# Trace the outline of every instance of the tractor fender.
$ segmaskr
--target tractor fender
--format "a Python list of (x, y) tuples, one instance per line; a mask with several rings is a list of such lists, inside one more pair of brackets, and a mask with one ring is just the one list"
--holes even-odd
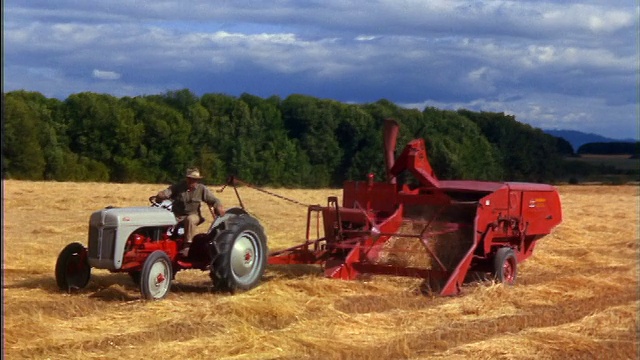
[(221, 230), (225, 228), (225, 224), (230, 218), (241, 215), (246, 214), (250, 214), (242, 208), (238, 207), (231, 207), (225, 211), (225, 215), (216, 217), (216, 218), (212, 223), (209, 229), (208, 233), (212, 233), (213, 231), (217, 231)]

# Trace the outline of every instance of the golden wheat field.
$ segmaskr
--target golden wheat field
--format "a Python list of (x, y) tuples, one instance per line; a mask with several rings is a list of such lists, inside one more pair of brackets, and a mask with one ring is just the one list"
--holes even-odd
[[(89, 214), (106, 206), (140, 206), (165, 185), (34, 182), (7, 180), (3, 182), (3, 282), (4, 354), (7, 359), (458, 359), (634, 359), (638, 357), (638, 250), (639, 194), (637, 186), (559, 186), (565, 220), (552, 234), (541, 240), (532, 257), (519, 266), (516, 286), (485, 283), (465, 286), (462, 295), (447, 298), (424, 295), (420, 290), (421, 279), (376, 276), (354, 281), (325, 279), (318, 266), (268, 266), (262, 283), (251, 291), (229, 295), (210, 291), (208, 273), (197, 270), (179, 272), (167, 298), (160, 301), (143, 301), (130, 276), (94, 269), (88, 287), (73, 295), (58, 291), (53, 270), (58, 254), (68, 242), (86, 242)], [(247, 188), (238, 189), (246, 207), (265, 227), (271, 251), (301, 243), (305, 235), (306, 208)], [(340, 190), (297, 190), (269, 189), (307, 204), (325, 204), (328, 195), (342, 195)], [(217, 194), (227, 207), (239, 205), (231, 188)]]

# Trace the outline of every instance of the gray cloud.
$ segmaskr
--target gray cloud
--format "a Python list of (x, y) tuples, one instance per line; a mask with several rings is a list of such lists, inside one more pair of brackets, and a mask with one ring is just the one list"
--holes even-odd
[(245, 1), (221, 2), (214, 4), (208, 1), (106, 1), (102, 2), (44, 1), (21, 2), (10, 0), (4, 2), (4, 91), (27, 89), (62, 98), (76, 92), (93, 91), (119, 96), (158, 93), (187, 87), (198, 94), (220, 92), (236, 95), (245, 92), (261, 96), (301, 93), (348, 102), (372, 102), (383, 98), (409, 106), (432, 106), (506, 112), (516, 115), (517, 119), (539, 127), (576, 129), (616, 137), (627, 137), (637, 132), (637, 43), (638, 7), (626, 1), (427, 1), (286, 1), (265, 2)]

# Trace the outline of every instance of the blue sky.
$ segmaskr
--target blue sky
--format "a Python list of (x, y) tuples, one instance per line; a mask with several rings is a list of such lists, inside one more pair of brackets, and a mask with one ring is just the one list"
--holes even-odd
[(404, 107), (454, 109), (503, 112), (515, 115), (517, 120), (544, 129), (568, 129), (594, 133), (613, 138), (638, 138), (638, 84), (639, 76), (638, 29), (639, 7), (637, 1), (529, 1), (383, 0), (371, 1), (325, 0), (294, 1), (126, 0), (85, 1), (69, 0), (3, 1), (3, 92), (23, 89), (62, 99), (71, 94), (88, 91), (123, 96), (160, 94), (170, 90), (189, 89), (198, 95), (219, 92), (235, 96), (246, 93), (264, 97), (297, 93), (351, 103), (370, 103), (384, 98)]

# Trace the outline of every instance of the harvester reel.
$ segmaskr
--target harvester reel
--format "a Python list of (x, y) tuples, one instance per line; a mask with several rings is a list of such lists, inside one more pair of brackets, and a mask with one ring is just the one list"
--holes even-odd
[(494, 277), (496, 281), (510, 285), (512, 285), (515, 283), (517, 275), (517, 259), (515, 253), (512, 248), (506, 247), (501, 247), (496, 253), (494, 259)]
[(76, 242), (67, 245), (61, 252), (58, 257), (55, 270), (56, 281), (60, 290), (68, 292), (81, 289), (87, 285), (90, 278), (91, 267), (88, 262), (87, 249), (80, 243)]
[(260, 281), (266, 266), (268, 249), (266, 243), (266, 236), (262, 227), (256, 219), (247, 214), (231, 215), (225, 222), (225, 230), (220, 231), (214, 240), (213, 257), (210, 274), (214, 287), (218, 290), (234, 292), (236, 290), (248, 290), (256, 286)]
[(167, 254), (161, 250), (156, 250), (145, 260), (140, 275), (140, 289), (143, 298), (149, 300), (158, 300), (166, 297), (170, 289), (172, 277), (173, 275), (171, 261)]

